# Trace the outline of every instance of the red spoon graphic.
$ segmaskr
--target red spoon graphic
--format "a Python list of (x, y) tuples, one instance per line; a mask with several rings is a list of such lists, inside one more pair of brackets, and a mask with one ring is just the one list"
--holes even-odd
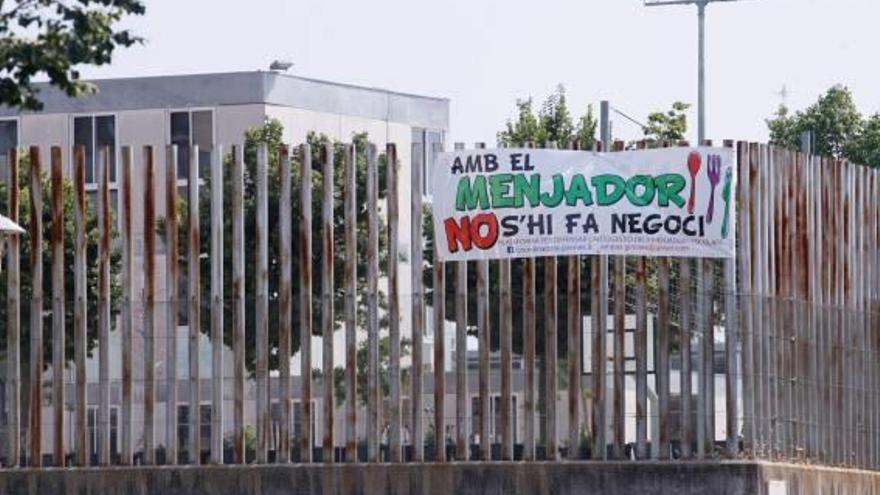
[(689, 154), (687, 163), (691, 178), (691, 184), (690, 197), (687, 206), (688, 214), (693, 214), (695, 206), (695, 187), (696, 177), (701, 167), (701, 155), (695, 151)]

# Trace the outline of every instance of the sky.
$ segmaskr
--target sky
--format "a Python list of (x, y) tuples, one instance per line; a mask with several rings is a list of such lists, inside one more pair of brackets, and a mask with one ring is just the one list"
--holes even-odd
[[(119, 52), (110, 66), (83, 69), (84, 77), (116, 77), (267, 69), (273, 59), (293, 60), (292, 74), (451, 99), (451, 128), (447, 141), (494, 143), (497, 131), (514, 115), (516, 99), (532, 96), (539, 103), (559, 84), (566, 86), (571, 110), (576, 115), (603, 99), (642, 122), (648, 113), (669, 108), (676, 99), (696, 104), (697, 80), (696, 8), (692, 6), (645, 8), (640, 0), (433, 0), (146, 0), (147, 15), (124, 22), (147, 40), (144, 45)], [(807, 106), (834, 83), (849, 86), (862, 113), (880, 112), (880, 71), (877, 50), (880, 45), (880, 3), (876, 0), (746, 0), (712, 4), (707, 10), (707, 138), (767, 140), (766, 120), (783, 101), (780, 89), (787, 87), (786, 105), (797, 110)], [(612, 118), (614, 138), (635, 139), (641, 129), (619, 117)], [(689, 116), (689, 139), (696, 140), (695, 104)]]

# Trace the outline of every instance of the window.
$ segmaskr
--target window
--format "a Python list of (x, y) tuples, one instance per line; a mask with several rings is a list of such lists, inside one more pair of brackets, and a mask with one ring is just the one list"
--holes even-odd
[[(92, 456), (98, 455), (98, 434), (97, 419), (98, 407), (93, 406), (88, 408), (87, 413), (87, 423), (89, 450)], [(119, 408), (111, 405), (110, 412), (110, 451), (112, 456), (119, 452), (118, 445), (118, 416)]]
[[(178, 405), (178, 449), (181, 451), (188, 450), (189, 443), (190, 419), (190, 408), (188, 404)], [(205, 451), (210, 449), (211, 433), (211, 410), (212, 406), (209, 404), (200, 404), (200, 436), (201, 450)]]
[(101, 151), (105, 148), (109, 150), (109, 168), (110, 172), (109, 181), (112, 183), (116, 182), (116, 139), (115, 116), (110, 115), (106, 116), (90, 116), (74, 117), (74, 147), (83, 146), (85, 150), (85, 159), (86, 163), (85, 180), (87, 184), (97, 184), (99, 179), (98, 171), (101, 164)]
[(178, 179), (187, 179), (189, 167), (190, 151), (194, 145), (199, 147), (199, 153), (198, 160), (200, 177), (205, 177), (210, 170), (211, 156), (214, 144), (213, 131), (213, 112), (209, 110), (200, 110), (196, 111), (184, 111), (170, 112), (170, 144), (178, 146)]
[(16, 120), (2, 120), (0, 123), (0, 177), (5, 183), (8, 179), (8, 165), (9, 151), (18, 146), (18, 125)]

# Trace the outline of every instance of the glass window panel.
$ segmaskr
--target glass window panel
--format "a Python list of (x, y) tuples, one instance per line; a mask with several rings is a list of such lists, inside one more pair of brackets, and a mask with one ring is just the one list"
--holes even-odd
[(171, 145), (178, 145), (178, 178), (185, 179), (188, 173), (189, 147), (190, 143), (190, 127), (189, 112), (172, 112), (170, 118), (170, 135)]
[(85, 179), (86, 183), (96, 183), (96, 177), (94, 167), (94, 144), (93, 121), (93, 117), (76, 117), (74, 120), (74, 147), (84, 146), (85, 152)]
[(109, 168), (110, 174), (109, 179), (111, 183), (116, 181), (116, 143), (115, 116), (99, 116), (94, 118), (95, 126), (95, 133), (96, 137), (95, 142), (98, 151), (97, 155), (99, 159), (103, 159), (102, 153), (105, 148), (109, 150)]
[(200, 407), (201, 423), (200, 427), (201, 445), (203, 450), (210, 450), (211, 432), (211, 414), (212, 406), (209, 404), (202, 404)]
[(0, 121), (0, 178), (4, 182), (8, 182), (8, 157), (9, 151), (18, 146), (18, 130), (17, 121), (13, 120)]
[(206, 178), (210, 172), (211, 160), (211, 154), (214, 148), (213, 135), (213, 115), (211, 111), (196, 111), (192, 113), (192, 143), (199, 146), (199, 174), (200, 178)]

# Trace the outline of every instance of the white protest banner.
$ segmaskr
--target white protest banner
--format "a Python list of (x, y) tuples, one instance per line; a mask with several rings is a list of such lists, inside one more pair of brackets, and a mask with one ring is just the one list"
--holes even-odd
[(722, 258), (733, 258), (735, 251), (735, 209), (736, 169), (733, 149), (700, 147), (696, 148), (670, 148), (609, 153), (538, 149), (496, 149), (466, 150), (440, 154), (435, 162), (432, 184), (434, 230), (439, 257), (444, 261), (588, 254)]

